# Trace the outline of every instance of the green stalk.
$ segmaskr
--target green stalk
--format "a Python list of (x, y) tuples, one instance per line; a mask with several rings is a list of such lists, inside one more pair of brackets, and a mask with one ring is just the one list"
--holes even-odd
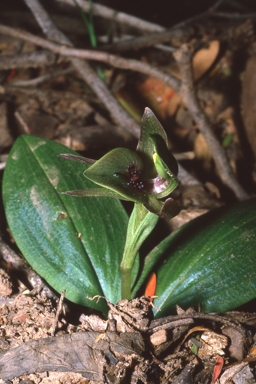
[(91, 46), (95, 48), (97, 45), (96, 35), (95, 34), (93, 22), (92, 5), (92, 1), (90, 0), (90, 4), (89, 21), (88, 19), (83, 11), (79, 5), (76, 0), (73, 0), (74, 3), (83, 20), (84, 23), (88, 31), (91, 44)]
[[(83, 20), (84, 23), (88, 31), (91, 45), (94, 48), (98, 47), (97, 46), (97, 40), (94, 27), (93, 18), (93, 14), (92, 9), (93, 7), (92, 0), (89, 0), (90, 4), (90, 9), (88, 17), (88, 19), (84, 12), (81, 8), (77, 2), (77, 0), (73, 0), (74, 3)], [(99, 77), (104, 81), (105, 79), (105, 70), (101, 68), (102, 67), (98, 65), (97, 68), (97, 72)]]
[(120, 268), (121, 268), (121, 293), (122, 299), (131, 299), (131, 273), (135, 258), (141, 246), (144, 241), (152, 231), (156, 225), (159, 219), (158, 216), (150, 212), (141, 204), (136, 203), (133, 210), (129, 220), (128, 225), (126, 241), (122, 260)]

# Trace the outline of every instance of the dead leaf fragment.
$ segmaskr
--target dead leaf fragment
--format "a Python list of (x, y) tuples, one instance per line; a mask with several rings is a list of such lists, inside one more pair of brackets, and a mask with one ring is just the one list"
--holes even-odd
[(227, 337), (223, 336), (211, 331), (210, 332), (206, 331), (201, 335), (200, 341), (202, 341), (202, 346), (198, 351), (198, 357), (202, 359), (206, 358), (207, 356), (209, 357), (223, 355), (226, 353), (224, 351), (228, 344), (228, 342)]
[(220, 384), (226, 384), (239, 372), (248, 364), (247, 362), (243, 362), (241, 363), (233, 366), (226, 370), (222, 375), (220, 379)]
[(208, 71), (216, 59), (219, 53), (220, 46), (220, 42), (218, 40), (214, 40), (212, 41), (211, 41), (208, 48), (203, 48), (196, 52), (193, 58), (193, 60), (194, 80), (196, 81), (205, 74), (206, 71)]
[(227, 326), (229, 327), (225, 327), (221, 330), (224, 335), (229, 337), (231, 342), (229, 347), (230, 357), (231, 357), (239, 361), (243, 360), (245, 353), (245, 339), (242, 335), (241, 332), (237, 331), (234, 327), (231, 327)]
[(250, 365), (247, 365), (239, 371), (233, 378), (233, 380), (234, 384), (255, 384), (255, 379), (253, 374), (249, 366)]

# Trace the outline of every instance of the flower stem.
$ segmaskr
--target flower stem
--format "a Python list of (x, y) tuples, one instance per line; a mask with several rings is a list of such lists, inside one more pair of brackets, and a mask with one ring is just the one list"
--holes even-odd
[(126, 299), (130, 300), (131, 298), (131, 276), (132, 268), (125, 268), (125, 267), (121, 265), (121, 294), (122, 300)]
[(131, 279), (132, 269), (136, 255), (138, 252), (142, 244), (154, 228), (160, 218), (156, 215), (150, 212), (141, 204), (137, 203), (134, 207), (133, 211), (130, 217), (128, 225), (126, 241), (122, 260), (121, 265), (121, 295), (122, 299), (131, 299)]

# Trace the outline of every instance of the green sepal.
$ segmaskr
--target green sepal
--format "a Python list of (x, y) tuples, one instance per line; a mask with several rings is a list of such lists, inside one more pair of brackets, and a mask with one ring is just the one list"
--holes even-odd
[(143, 167), (142, 161), (136, 153), (126, 148), (116, 148), (108, 153), (87, 169), (83, 174), (90, 180), (99, 185), (107, 188), (124, 197), (124, 198), (137, 203), (146, 203), (148, 199), (147, 194), (138, 185)]
[(153, 179), (157, 177), (157, 171), (153, 159), (153, 155), (156, 151), (155, 144), (151, 137), (157, 137), (162, 141), (166, 148), (167, 148), (168, 141), (167, 136), (162, 126), (154, 114), (149, 108), (145, 108), (141, 123), (141, 133), (140, 137), (136, 151), (142, 159), (144, 166), (143, 175), (143, 179)]
[(178, 172), (178, 164), (175, 158), (169, 150), (165, 142), (161, 136), (155, 134), (150, 136), (150, 138), (154, 145), (155, 152), (158, 156), (157, 160), (154, 160), (154, 162), (158, 172), (163, 178), (170, 179), (174, 176), (177, 176)]
[(168, 180), (169, 183), (165, 190), (161, 192), (156, 194), (156, 198), (162, 198), (168, 196), (178, 185), (177, 175), (178, 173), (178, 164), (176, 160), (167, 147), (162, 137), (155, 135), (151, 135), (150, 137), (154, 145), (155, 152), (153, 155), (153, 160), (157, 171), (160, 176), (164, 179)]

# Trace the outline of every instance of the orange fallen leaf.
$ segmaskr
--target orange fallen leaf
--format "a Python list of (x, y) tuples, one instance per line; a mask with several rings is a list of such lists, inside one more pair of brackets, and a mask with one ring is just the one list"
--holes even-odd
[(174, 115), (180, 102), (180, 99), (173, 89), (163, 83), (157, 79), (153, 77), (149, 77), (142, 83), (137, 83), (137, 89), (140, 95), (146, 101), (147, 105), (149, 105), (153, 108), (155, 112), (161, 119), (165, 120), (169, 116)]
[(216, 361), (213, 373), (212, 382), (211, 384), (214, 384), (218, 378), (220, 374), (224, 364), (224, 361), (222, 357), (218, 357)]
[[(147, 297), (149, 296), (154, 296), (156, 289), (156, 284), (157, 280), (156, 275), (154, 272), (152, 272), (148, 280), (145, 291), (145, 296)], [(153, 299), (153, 298), (151, 297), (150, 300), (152, 303)]]

